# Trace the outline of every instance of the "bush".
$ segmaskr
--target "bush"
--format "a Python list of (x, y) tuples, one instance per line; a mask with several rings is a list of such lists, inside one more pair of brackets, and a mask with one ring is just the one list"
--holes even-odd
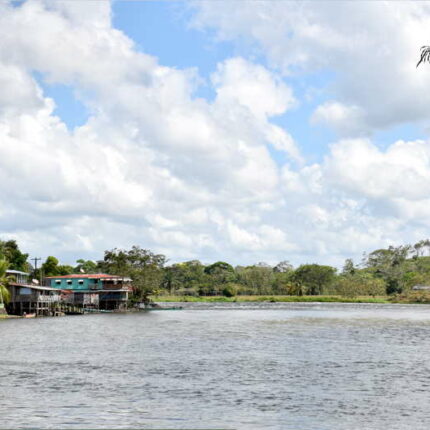
[(375, 278), (368, 274), (361, 273), (357, 273), (352, 275), (345, 275), (338, 277), (334, 285), (334, 293), (344, 297), (371, 296), (379, 296), (385, 294), (385, 284), (383, 280)]
[(412, 303), (429, 304), (430, 302), (430, 292), (426, 291), (411, 291), (407, 293), (395, 296), (395, 300), (398, 302), (405, 303)]
[(229, 284), (225, 286), (222, 291), (223, 296), (228, 297), (233, 297), (237, 295), (237, 287), (233, 284)]

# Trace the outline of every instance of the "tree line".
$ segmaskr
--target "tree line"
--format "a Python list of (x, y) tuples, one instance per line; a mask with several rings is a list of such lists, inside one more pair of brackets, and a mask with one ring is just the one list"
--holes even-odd
[(339, 295), (347, 297), (364, 296), (377, 296), (407, 293), (415, 285), (430, 284), (430, 240), (426, 239), (413, 245), (391, 246), (385, 249), (379, 249), (364, 255), (362, 261), (356, 264), (348, 258), (341, 270), (325, 265), (315, 264), (302, 264), (295, 268), (287, 261), (283, 261), (274, 266), (264, 263), (234, 267), (223, 260), (210, 264), (203, 264), (198, 259), (169, 265), (165, 256), (137, 246), (128, 249), (115, 249), (105, 251), (103, 259), (96, 261), (78, 259), (75, 265), (62, 265), (55, 256), (49, 256), (37, 270), (29, 263), (28, 254), (22, 253), (15, 240), (0, 241), (0, 261), (11, 269), (30, 272), (35, 279), (41, 279), (45, 277), (84, 273), (108, 273), (132, 278), (134, 291), (133, 299), (137, 301), (147, 299), (149, 295), (163, 294), (189, 296), (221, 296), (232, 297), (238, 295)]

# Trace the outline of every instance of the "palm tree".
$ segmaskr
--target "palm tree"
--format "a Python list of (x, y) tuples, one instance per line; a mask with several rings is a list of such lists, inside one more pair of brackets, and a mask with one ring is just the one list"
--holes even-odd
[(11, 278), (7, 276), (6, 272), (9, 266), (9, 264), (6, 260), (2, 259), (1, 261), (0, 259), (0, 308), (4, 308), (4, 303), (8, 302), (10, 298), (10, 294), (8, 288), (7, 290), (7, 286)]
[(422, 46), (421, 49), (421, 55), (416, 67), (417, 67), (423, 62), (430, 62), (430, 46)]

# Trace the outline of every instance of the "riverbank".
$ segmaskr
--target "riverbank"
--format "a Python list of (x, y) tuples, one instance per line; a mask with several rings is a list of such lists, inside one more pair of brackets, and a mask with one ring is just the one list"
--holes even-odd
[(153, 296), (152, 299), (155, 302), (197, 302), (206, 303), (229, 302), (279, 302), (292, 303), (296, 302), (319, 303), (354, 303), (405, 304), (430, 304), (430, 294), (425, 292), (410, 292), (406, 294), (387, 296), (368, 296), (346, 297), (335, 295), (302, 296), (250, 295), (242, 295), (233, 297), (215, 296), (204, 296), (200, 297), (167, 295)]
[(158, 296), (153, 296), (152, 299), (155, 302), (201, 302), (205, 303), (220, 302), (324, 302), (347, 303), (397, 303), (387, 296), (380, 296), (376, 297), (370, 296), (363, 296), (350, 298), (346, 297), (331, 295), (307, 296), (272, 296), (266, 295), (262, 296), (258, 295), (244, 295), (232, 297), (216, 296), (205, 296), (199, 297), (187, 296), (162, 295)]
[(0, 320), (3, 319), (9, 319), (18, 318), (22, 318), (24, 317), (14, 315), (4, 314), (0, 314)]
[[(180, 303), (257, 303), (336, 303), (363, 304), (367, 303), (372, 304), (419, 304), (430, 305), (430, 294), (419, 292), (410, 292), (409, 294), (390, 296), (371, 296), (345, 297), (333, 295), (303, 296), (296, 296), (244, 295), (232, 297), (216, 296), (203, 296), (199, 297), (189, 296), (161, 295), (151, 297), (153, 302), (161, 304), (161, 308), (157, 310), (172, 309), (170, 303), (175, 303), (180, 309)], [(82, 314), (91, 313), (129, 313), (138, 312), (141, 310), (131, 307), (126, 310), (120, 311), (102, 311), (82, 312)], [(25, 318), (22, 316), (0, 314), (0, 319), (17, 318)]]

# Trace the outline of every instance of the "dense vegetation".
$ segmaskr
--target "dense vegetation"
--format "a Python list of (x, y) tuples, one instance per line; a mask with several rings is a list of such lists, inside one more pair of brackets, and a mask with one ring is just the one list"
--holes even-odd
[[(27, 254), (22, 253), (15, 241), (0, 241), (0, 261), (8, 261), (10, 269), (29, 271), (38, 279), (47, 276), (67, 275), (73, 273), (93, 273), (102, 272), (132, 277), (134, 288), (134, 300), (145, 300), (149, 295), (160, 294), (192, 297), (207, 296), (234, 297), (238, 295), (295, 296), (340, 296), (351, 298), (362, 296), (408, 295), (414, 285), (423, 284), (430, 285), (430, 240), (424, 240), (415, 244), (376, 250), (364, 256), (360, 264), (355, 264), (351, 259), (347, 259), (341, 272), (334, 267), (316, 264), (304, 264), (295, 268), (287, 261), (283, 261), (273, 267), (265, 263), (260, 263), (248, 266), (233, 266), (226, 262), (220, 261), (206, 265), (197, 260), (167, 265), (165, 256), (135, 246), (128, 250), (116, 249), (105, 251), (103, 259), (97, 262), (79, 259), (74, 266), (60, 264), (57, 258), (49, 256), (37, 271), (30, 265)], [(417, 302), (426, 300), (417, 298)]]

